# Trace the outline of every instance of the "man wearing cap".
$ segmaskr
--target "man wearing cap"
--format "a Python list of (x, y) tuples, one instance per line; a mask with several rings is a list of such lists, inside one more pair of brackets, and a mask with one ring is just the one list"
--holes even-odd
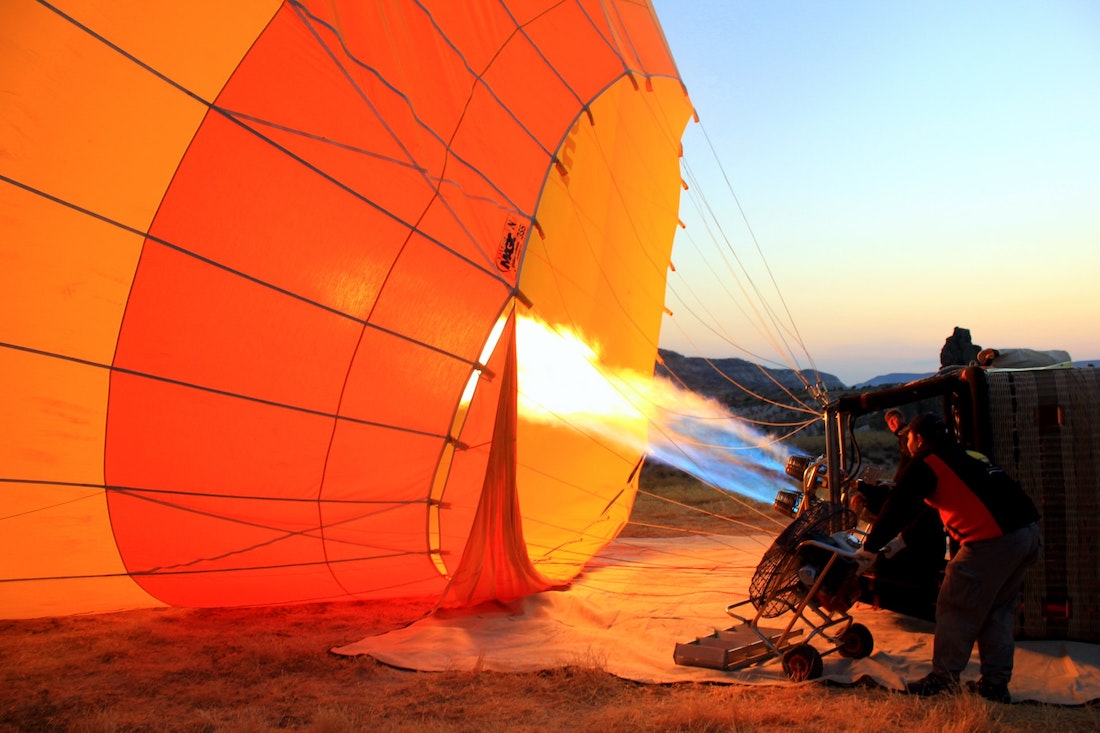
[(905, 470), (911, 458), (911, 454), (908, 448), (907, 442), (904, 431), (908, 426), (901, 411), (896, 408), (891, 408), (884, 414), (884, 420), (888, 428), (898, 439), (899, 459), (894, 478), (895, 482)]
[(903, 431), (907, 424), (901, 411), (896, 408), (891, 408), (884, 414), (884, 421), (891, 433), (897, 437), (899, 450), (898, 463), (892, 480), (888, 482), (867, 483), (860, 481), (857, 485), (853, 500), (852, 509), (858, 513), (864, 509), (873, 517), (877, 516), (881, 511), (889, 492), (906, 467), (911, 457), (908, 451)]
[(919, 498), (911, 498), (904, 511), (905, 497), (894, 498), (891, 516), (881, 517), (887, 499), (912, 458), (907, 445), (906, 422), (900, 410), (892, 408), (883, 415), (886, 425), (897, 438), (899, 449), (898, 465), (892, 481), (876, 484), (857, 482), (850, 506), (855, 511), (865, 510), (877, 536), (891, 538), (906, 528), (907, 550), (888, 558), (867, 554), (867, 565), (875, 559), (873, 571), (860, 575), (861, 600), (875, 606), (929, 621), (934, 621), (936, 600), (946, 560), (946, 538), (938, 513)]
[(940, 416), (928, 412), (915, 418), (904, 430), (912, 458), (863, 544), (865, 548), (892, 557), (905, 549), (914, 524), (899, 520), (920, 510), (921, 502), (936, 509), (949, 535), (960, 547), (947, 565), (936, 603), (932, 673), (907, 685), (907, 692), (924, 696), (960, 691), (959, 675), (967, 665), (975, 642), (979, 650), (981, 679), (967, 686), (989, 700), (1011, 702), (1008, 686), (1013, 666), (1015, 617), (1025, 573), (1038, 557), (1042, 546), (1036, 507), (1017, 483), (980, 453), (964, 450), (950, 434)]

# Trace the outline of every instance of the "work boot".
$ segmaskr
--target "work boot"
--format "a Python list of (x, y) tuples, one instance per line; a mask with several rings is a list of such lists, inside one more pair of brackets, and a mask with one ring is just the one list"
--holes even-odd
[(956, 694), (962, 691), (957, 676), (935, 671), (918, 680), (906, 684), (906, 691), (910, 694), (925, 697), (943, 694)]
[(969, 692), (977, 694), (987, 700), (1000, 703), (1007, 704), (1011, 704), (1011, 697), (1007, 683), (996, 683), (987, 681), (984, 677), (977, 681), (968, 681), (965, 686)]

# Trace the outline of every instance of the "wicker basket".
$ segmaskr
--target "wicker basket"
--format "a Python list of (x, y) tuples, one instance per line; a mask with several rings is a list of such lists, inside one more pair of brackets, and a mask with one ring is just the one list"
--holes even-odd
[(1015, 477), (1034, 500), (1042, 515), (1040, 523), (1044, 539), (1044, 552), (1037, 566), (1028, 573), (1017, 632), (1021, 638), (1074, 640), (1100, 643), (1100, 442), (1100, 368), (989, 371), (985, 373), (988, 391), (993, 460)]

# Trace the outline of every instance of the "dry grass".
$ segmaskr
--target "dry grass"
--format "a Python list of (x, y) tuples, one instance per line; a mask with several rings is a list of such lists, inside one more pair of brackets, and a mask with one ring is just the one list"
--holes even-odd
[[(160, 609), (80, 617), (0, 622), (0, 731), (262, 731), (287, 730), (344, 733), (355, 731), (537, 731), (666, 732), (702, 733), (795, 730), (847, 733), (906, 731), (922, 733), (967, 733), (981, 731), (1100, 731), (1096, 709), (1029, 705), (997, 706), (971, 696), (940, 700), (917, 699), (873, 688), (843, 688), (815, 683), (772, 687), (704, 684), (640, 685), (608, 675), (594, 664), (520, 675), (482, 672), (419, 673), (386, 667), (367, 657), (340, 657), (328, 650), (411, 622), (430, 610), (423, 603), (361, 603), (224, 610)], [(670, 477), (666, 486), (647, 479), (654, 494), (672, 493), (691, 501), (710, 496), (710, 491), (684, 485)], [(648, 516), (641, 502), (635, 516), (648, 528), (667, 519)]]

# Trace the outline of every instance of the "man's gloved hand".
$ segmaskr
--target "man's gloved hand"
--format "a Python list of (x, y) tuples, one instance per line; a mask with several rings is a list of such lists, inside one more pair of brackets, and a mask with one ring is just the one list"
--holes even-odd
[(858, 574), (862, 574), (873, 565), (877, 558), (877, 554), (861, 548), (854, 552), (854, 558), (858, 565)]
[(885, 545), (880, 551), (888, 558), (891, 558), (907, 546), (901, 534), (899, 534)]

